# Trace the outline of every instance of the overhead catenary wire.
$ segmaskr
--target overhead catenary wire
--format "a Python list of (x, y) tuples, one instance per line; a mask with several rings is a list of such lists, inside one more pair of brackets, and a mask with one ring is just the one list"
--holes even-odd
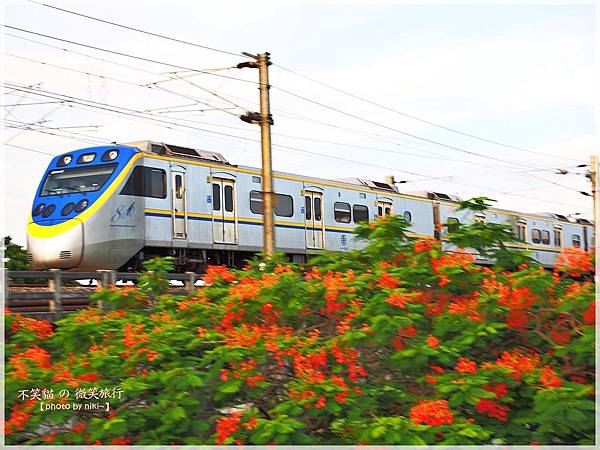
[[(355, 99), (420, 122), (458, 134), (485, 142), (525, 152), (556, 158), (579, 161), (578, 159), (563, 157), (542, 152), (535, 151), (521, 147), (504, 143), (465, 132), (443, 125), (398, 110), (358, 95), (346, 91), (291, 69), (280, 64), (274, 64), (274, 66), (300, 77)], [(66, 13), (113, 26), (171, 41), (191, 46), (234, 56), (242, 56), (249, 57), (239, 52), (234, 52), (221, 49), (149, 31), (85, 14), (79, 12), (34, 0), (27, 0), (32, 3)]]
[[(471, 161), (448, 158), (436, 155), (426, 155), (379, 148), (370, 146), (362, 146), (300, 136), (296, 136), (278, 133), (272, 135), (289, 138), (330, 144), (377, 151), (394, 154), (401, 154), (418, 157), (460, 162), (490, 168), (494, 167), (507, 172), (514, 173), (506, 170), (509, 167), (503, 166), (491, 166), (488, 164)], [(152, 89), (157, 88), (172, 94), (189, 99), (193, 99), (195, 102), (204, 104), (208, 106), (214, 106), (196, 98), (157, 86), (160, 82), (149, 83), (142, 85), (124, 80), (104, 75), (95, 74), (88, 71), (83, 71), (42, 61), (27, 58), (9, 53), (4, 55), (19, 59), (87, 75), (126, 84), (135, 87)], [(211, 124), (206, 122), (191, 120), (183, 118), (176, 118), (178, 120), (233, 129), (241, 131), (249, 131), (245, 128), (228, 126), (217, 124)], [(242, 107), (209, 90), (187, 80), (183, 80), (241, 109)], [(214, 109), (228, 113), (238, 117), (240, 115), (221, 108), (215, 108)], [(172, 79), (160, 81), (162, 82), (177, 81)], [(556, 170), (554, 169), (542, 169), (545, 170)], [(403, 144), (404, 147), (411, 148)]]
[(93, 143), (105, 143), (110, 140), (101, 136), (93, 136), (69, 129), (65, 129), (62, 127), (52, 127), (38, 123), (33, 123), (5, 118), (4, 121), (8, 123), (10, 128), (29, 129), (27, 130), (34, 131), (39, 128), (45, 130), (49, 132), (58, 132), (67, 133), (71, 135), (78, 136), (89, 139), (91, 143), (91, 141), (96, 141)]
[(357, 95), (328, 84), (276, 63), (272, 65), (283, 70), (310, 81), (347, 96), (383, 109), (423, 123), (461, 135), (478, 140), (511, 149), (538, 155), (566, 160), (581, 161), (580, 159), (565, 157), (532, 150), (517, 146), (504, 143), (465, 132), (443, 125), (406, 113), (366, 98)]
[(323, 103), (280, 87), (272, 85), (271, 87), (289, 95), (333, 111), (364, 122), (405, 135), (427, 142), (439, 145), (446, 148), (484, 158), (527, 168), (539, 169), (539, 167), (532, 166), (528, 164), (524, 164), (482, 154), (476, 152), (445, 144), (426, 138), (391, 127), (372, 120), (361, 117), (357, 115)]
[[(241, 136), (231, 135), (211, 130), (180, 124), (166, 120), (162, 116), (158, 118), (148, 117), (153, 115), (128, 108), (108, 104), (89, 100), (79, 99), (76, 97), (40, 89), (23, 89), (21, 91), (48, 98), (61, 99), (72, 103), (118, 113), (124, 115), (132, 116), (172, 126), (188, 128), (204, 132), (232, 137), (243, 140), (255, 142), (260, 142), (259, 140)], [(327, 158), (380, 168), (388, 170), (392, 169), (404, 173), (421, 177), (425, 180), (432, 179), (447, 178), (445, 177), (433, 177), (402, 169), (395, 169), (385, 166), (368, 163), (335, 156), (325, 155), (319, 153), (284, 145), (274, 144), (273, 146), (290, 150)], [(4, 82), (7, 87), (17, 90), (18, 85), (11, 84), (10, 82)]]
[(48, 156), (52, 156), (52, 157), (57, 156), (51, 153), (38, 150), (21, 146), (13, 144), (7, 143), (6, 144), (2, 144), (3, 146), (7, 146), (12, 148), (19, 149), (36, 153)]
[[(429, 180), (443, 180), (450, 183), (496, 193), (504, 193), (502, 192), (485, 186), (481, 186), (455, 181), (446, 177), (434, 177), (387, 166), (384, 169), (412, 174), (423, 178), (419, 180), (413, 180), (410, 182), (415, 182)], [(320, 158), (324, 157), (363, 165), (375, 166), (379, 168), (383, 168), (383, 166), (377, 166), (372, 164), (359, 161), (312, 152), (293, 147), (280, 145), (274, 145), (274, 146), (287, 149), (293, 151), (309, 154)], [(168, 124), (180, 127), (189, 128), (196, 130), (248, 141), (258, 142), (258, 140), (202, 129), (196, 127), (186, 126), (167, 121), (137, 116), (137, 117), (158, 122), (164, 122)], [(506, 194), (553, 204), (563, 204), (565, 203), (517, 194)], [(32, 94), (47, 97), (50, 95), (41, 92), (34, 92), (40, 89), (33, 89)], [(120, 114), (129, 115), (135, 115), (124, 111), (112, 110)], [(89, 107), (91, 106), (84, 103), (70, 100), (75, 103), (81, 103)], [(8, 83), (9, 88), (19, 90), (9, 84)], [(100, 107), (100, 109), (111, 110), (111, 108)], [(169, 125), (165, 127), (173, 129)]]
[[(102, 75), (98, 75), (92, 74), (88, 72), (80, 71), (74, 69), (56, 65), (27, 58), (21, 57), (17, 55), (8, 54), (8, 55), (25, 60), (68, 70), (89, 75), (96, 76), (103, 78), (121, 82), (135, 86), (140, 87), (138, 84), (129, 82), (106, 76)], [(390, 153), (395, 153), (402, 154), (403, 152), (401, 152), (390, 150), (373, 148), (369, 148), (378, 151), (382, 151)], [(165, 90), (175, 95), (185, 96), (184, 97), (192, 99), (195, 101), (199, 101), (199, 100), (185, 95), (168, 90)], [(548, 180), (544, 180), (544, 181), (576, 191), (578, 191), (574, 189)], [(312, 140), (309, 138), (297, 137), (286, 135), (281, 135), (285, 137), (304, 139), (307, 140)], [(463, 162), (473, 164), (478, 164), (473, 162), (461, 160), (458, 160), (458, 162)], [(339, 145), (345, 145), (329, 141), (321, 141), (324, 142)], [(427, 156), (423, 155), (417, 155), (409, 153), (404, 152), (406, 154), (414, 156)], [(452, 161), (452, 159), (446, 158), (436, 157), (439, 159), (443, 159)], [(195, 86), (200, 87), (195, 83), (190, 83)], [(351, 144), (345, 144), (351, 146), (358, 147)], [(231, 127), (238, 129), (242, 130), (241, 128), (235, 127)], [(148, 86), (141, 86), (142, 87), (150, 87)], [(202, 88), (209, 92), (211, 91)], [(188, 120), (186, 119), (178, 119), (181, 120)], [(165, 81), (171, 81), (169, 80), (162, 80)], [(223, 99), (220, 95), (219, 98)], [(550, 170), (549, 168), (544, 170)], [(538, 170), (543, 170), (541, 169), (535, 169)], [(363, 148), (367, 148), (366, 146)]]
[(100, 22), (132, 31), (133, 31), (160, 38), (203, 49), (239, 57), (248, 57), (240, 52), (234, 52), (192, 42), (168, 36), (122, 24), (95, 17), (85, 14), (37, 1), (33, 0), (27, 0), (32, 3), (47, 7), (56, 10), (88, 19)]
[[(272, 108), (272, 111), (276, 112), (280, 115), (297, 120), (304, 121), (352, 133), (358, 135), (365, 136), (390, 144), (397, 145), (405, 145), (404, 141), (414, 145), (427, 146), (437, 150), (441, 150), (440, 144), (424, 142), (422, 141), (405, 139), (398, 137), (392, 137), (369, 131), (346, 127), (336, 124), (328, 123), (277, 108)], [(16, 35), (7, 32), (6, 35), (19, 39), (67, 52), (119, 66), (157, 76), (162, 74), (154, 72), (138, 67), (129, 65), (79, 52), (72, 50)], [(249, 100), (230, 95), (229, 97), (245, 101)], [(100, 76), (108, 79), (117, 80), (113, 77), (109, 78), (105, 76)], [(93, 76), (95, 76), (88, 72), (78, 71)], [(555, 170), (553, 169), (533, 169), (536, 170)], [(184, 94), (176, 94), (172, 92), (173, 94), (182, 96)], [(231, 100), (227, 100), (227, 103), (231, 104)], [(73, 70), (75, 69), (64, 68), (67, 70)], [(127, 82), (130, 85), (135, 83)], [(427, 152), (434, 155), (431, 151)], [(403, 142), (399, 144), (396, 141)], [(427, 151), (420, 149), (418, 151)], [(60, 67), (56, 65), (51, 66)], [(45, 64), (51, 65), (50, 63)]]
[[(147, 89), (154, 89), (154, 82), (146, 85), (141, 85), (128, 81), (104, 75), (97, 74), (87, 71), (83, 71), (46, 62), (23, 57), (9, 53), (5, 53), (5, 55), (19, 59), (69, 71), (116, 82), (117, 82), (135, 87)], [(185, 94), (172, 91), (165, 89), (161, 89), (166, 92), (186, 99), (195, 101), (197, 105), (199, 103), (227, 113), (239, 117), (239, 114), (236, 114), (223, 108), (219, 108), (212, 105), (199, 99)], [(207, 89), (204, 90), (218, 97), (218, 94), (214, 93)]]
[(63, 42), (108, 53), (130, 58), (155, 64), (187, 70), (193, 71), (204, 74), (236, 81), (253, 84), (258, 84), (258, 82), (241, 78), (221, 74), (199, 69), (192, 68), (176, 64), (139, 56), (100, 47), (70, 40), (57, 37), (9, 25), (3, 24), (4, 27), (10, 29)]
[[(439, 145), (446, 148), (465, 153), (484, 158), (498, 161), (522, 167), (538, 169), (539, 167), (529, 165), (490, 156), (442, 143), (393, 128), (339, 109), (301, 95), (280, 87), (271, 85), (271, 87), (292, 96), (353, 118), (380, 127), (426, 142)], [(207, 72), (147, 58), (106, 49), (94, 46), (60, 38), (8, 25), (4, 25), (4, 27), (40, 36), (90, 48), (144, 61), (203, 73), (249, 83), (257, 84), (257, 82), (224, 75)]]
[[(382, 166), (370, 163), (335, 156), (325, 155), (320, 153), (278, 144), (273, 145), (277, 147), (318, 157), (337, 160), (379, 168), (383, 168), (387, 170), (393, 170), (417, 176), (424, 177), (420, 180), (413, 180), (409, 182), (440, 179), (446, 179), (449, 177), (433, 177), (401, 169), (395, 169), (388, 166)], [(234, 138), (255, 142), (259, 142), (258, 140), (224, 133), (217, 132), (196, 127), (187, 126), (168, 121), (161, 120), (135, 115), (139, 118), (165, 123), (171, 125), (166, 127), (173, 129), (172, 126), (177, 126)], [(92, 101), (86, 100), (89, 103), (97, 103), (104, 106), (100, 106), (99, 108), (127, 115), (135, 114), (140, 112), (126, 108), (116, 106), (126, 111), (121, 111), (104, 107), (107, 106), (114, 106)], [(482, 189), (486, 189), (498, 193), (504, 193), (504, 192), (476, 185), (463, 183), (452, 180), (447, 180), (449, 183)], [(97, 108), (99, 107), (76, 101), (73, 96), (67, 96), (63, 94), (55, 94), (72, 99), (68, 102), (78, 103), (90, 107)], [(47, 96), (41, 93), (39, 89), (30, 89), (30, 93), (38, 95)], [(508, 194), (547, 202), (547, 200), (533, 197), (527, 197), (516, 194)], [(44, 93), (49, 91), (40, 90)]]

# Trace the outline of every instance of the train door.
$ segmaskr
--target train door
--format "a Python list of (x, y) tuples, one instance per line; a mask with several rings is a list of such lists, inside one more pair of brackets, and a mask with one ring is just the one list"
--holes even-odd
[(323, 208), (323, 194), (318, 192), (305, 191), (305, 204), (304, 208), (306, 231), (306, 244), (307, 248), (316, 249), (324, 249), (324, 231)]
[(187, 214), (186, 193), (186, 182), (185, 169), (179, 167), (176, 169), (171, 168), (172, 201), (172, 219), (173, 239), (187, 239), (187, 222), (188, 218)]
[(212, 185), (213, 226), (213, 239), (215, 243), (237, 244), (237, 221), (236, 208), (235, 181), (230, 179), (212, 178)]
[(392, 215), (393, 214), (392, 201), (387, 199), (378, 199), (376, 203), (377, 209), (377, 216), (380, 217), (387, 217)]

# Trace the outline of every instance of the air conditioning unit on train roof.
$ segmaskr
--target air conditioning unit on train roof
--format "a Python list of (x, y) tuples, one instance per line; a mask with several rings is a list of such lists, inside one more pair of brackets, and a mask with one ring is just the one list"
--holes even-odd
[(587, 219), (582, 218), (578, 218), (577, 221), (577, 223), (589, 225), (593, 225), (593, 222)]
[(446, 201), (459, 202), (463, 200), (455, 195), (436, 192), (430, 191), (412, 191), (407, 193), (414, 195), (427, 198), (431, 200), (441, 200)]
[(230, 164), (221, 153), (195, 149), (152, 141), (137, 141), (123, 144), (137, 148), (144, 152), (154, 153), (156, 154), (168, 156), (175, 156), (199, 159), (218, 163), (230, 165)]
[(537, 213), (533, 213), (540, 216), (547, 217), (563, 221), (567, 221), (568, 223), (569, 219), (566, 216), (559, 214), (547, 212), (541, 212)]
[(394, 192), (398, 193), (399, 191), (397, 187), (393, 184), (364, 179), (356, 178), (346, 178), (342, 179), (336, 179), (336, 181), (367, 187), (374, 190), (382, 190), (387, 191)]

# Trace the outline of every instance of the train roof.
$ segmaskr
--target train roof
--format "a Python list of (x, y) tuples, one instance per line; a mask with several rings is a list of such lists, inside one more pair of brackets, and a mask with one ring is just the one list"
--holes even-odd
[[(220, 153), (148, 140), (120, 144), (137, 148), (143, 152), (157, 154), (163, 156), (169, 156), (201, 161), (248, 169), (258, 170), (254, 167), (239, 166), (231, 163)], [(455, 203), (462, 202), (461, 198), (456, 195), (424, 190), (417, 191), (401, 192), (394, 183), (376, 181), (355, 177), (330, 180), (310, 176), (302, 175), (302, 177), (317, 182), (333, 182), (381, 192), (385, 192), (416, 199), (420, 198)], [(593, 225), (593, 221), (587, 219), (568, 217), (564, 215), (549, 212), (533, 213), (528, 213), (499, 208), (490, 208), (490, 211), (501, 213), (518, 213), (523, 215), (549, 219), (556, 221), (589, 225)], [(297, 174), (276, 171), (275, 174), (297, 176)]]
[(134, 147), (144, 152), (157, 154), (167, 156), (187, 157), (188, 158), (197, 159), (229, 165), (231, 165), (227, 159), (220, 153), (216, 152), (197, 149), (158, 142), (146, 140), (147, 141), (138, 141), (122, 144), (124, 145)]

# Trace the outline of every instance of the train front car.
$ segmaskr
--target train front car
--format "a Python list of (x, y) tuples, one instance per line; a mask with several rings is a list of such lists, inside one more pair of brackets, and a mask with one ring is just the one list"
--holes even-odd
[(101, 268), (116, 268), (123, 264), (143, 246), (144, 232), (144, 204), (137, 205), (135, 198), (127, 197), (129, 201), (125, 204), (122, 197), (118, 195), (136, 162), (143, 155), (137, 148), (116, 145), (81, 149), (55, 157), (51, 162), (36, 192), (27, 229), (29, 257), (34, 271), (53, 268), (79, 271), (94, 270)]

